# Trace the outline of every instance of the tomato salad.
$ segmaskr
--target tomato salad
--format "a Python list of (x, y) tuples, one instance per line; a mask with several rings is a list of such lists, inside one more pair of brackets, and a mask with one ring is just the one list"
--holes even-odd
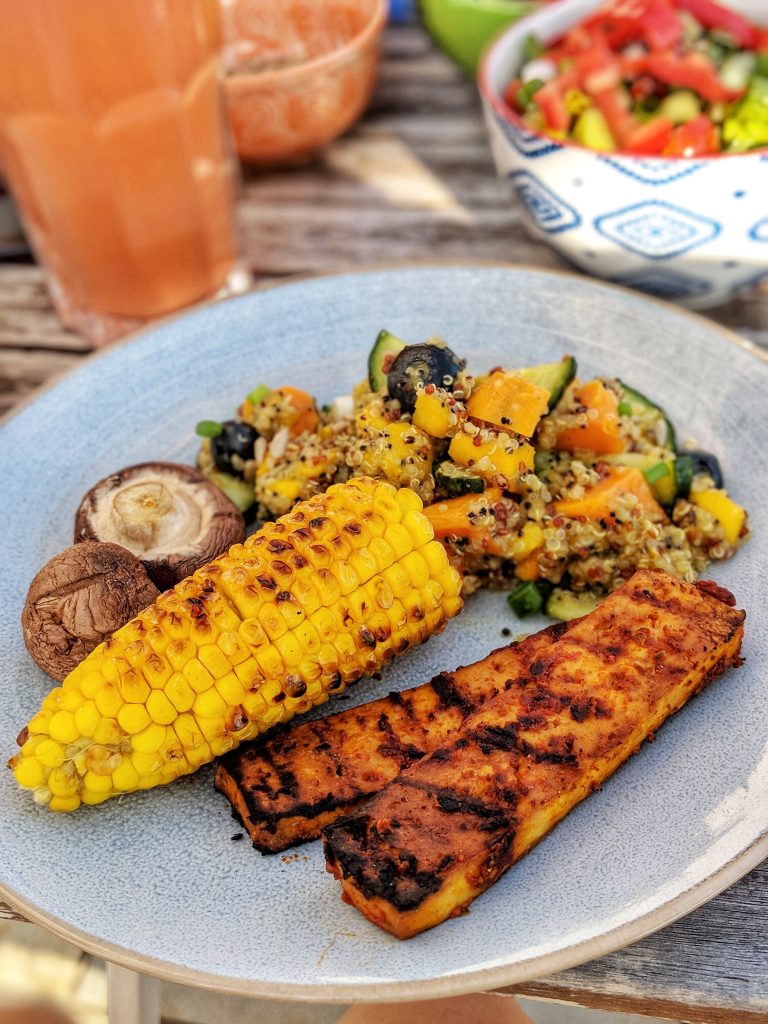
[(565, 35), (547, 46), (531, 35), (526, 42), (525, 62), (505, 90), (504, 100), (531, 129), (599, 151), (620, 151), (640, 155), (691, 157), (744, 152), (768, 146), (768, 30), (712, 0), (610, 0), (596, 12), (571, 28)]

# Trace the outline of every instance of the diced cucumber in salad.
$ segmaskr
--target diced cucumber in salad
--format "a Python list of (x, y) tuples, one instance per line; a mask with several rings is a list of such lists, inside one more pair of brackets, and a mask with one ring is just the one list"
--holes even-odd
[(532, 37), (524, 48), (524, 62), (504, 92), (505, 101), (530, 129), (601, 152), (623, 151), (631, 154), (688, 157), (744, 152), (768, 146), (768, 29), (712, 0), (611, 0), (547, 47)]

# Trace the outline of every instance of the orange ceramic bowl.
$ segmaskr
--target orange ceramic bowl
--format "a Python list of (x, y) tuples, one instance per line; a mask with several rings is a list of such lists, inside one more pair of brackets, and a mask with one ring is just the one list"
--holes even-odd
[(302, 163), (351, 126), (364, 110), (373, 91), (379, 56), (379, 37), (387, 15), (387, 0), (223, 0), (225, 43), (225, 97), (237, 151), (243, 162), (265, 167)]

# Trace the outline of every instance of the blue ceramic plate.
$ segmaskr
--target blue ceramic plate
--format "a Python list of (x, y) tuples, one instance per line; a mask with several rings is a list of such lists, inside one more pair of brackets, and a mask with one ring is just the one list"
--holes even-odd
[[(617, 375), (664, 404), (680, 433), (721, 457), (733, 496), (749, 507), (754, 536), (732, 562), (714, 567), (711, 576), (732, 589), (747, 612), (745, 666), (721, 679), (666, 724), (658, 736), (461, 917), (405, 943), (381, 932), (340, 900), (338, 884), (325, 871), (319, 842), (299, 849), (297, 855), (264, 857), (230, 838), (237, 829), (224, 798), (213, 791), (210, 767), (176, 784), (66, 816), (37, 811), (6, 770), (0, 773), (0, 874), (3, 892), (28, 915), (83, 947), (131, 967), (180, 981), (242, 993), (318, 1001), (391, 1000), (459, 993), (529, 979), (603, 954), (666, 924), (729, 885), (768, 853), (768, 669), (765, 568), (768, 563), (768, 516), (765, 503), (768, 367), (735, 337), (692, 315), (580, 278), (516, 269), (482, 267), (413, 269), (324, 278), (252, 294), (171, 320), (83, 365), (13, 417), (0, 434), (0, 472), (5, 500), (0, 559), (4, 579), (0, 621), (0, 750), (10, 756), (17, 736), (51, 683), (29, 660), (20, 637), (19, 616), (30, 579), (45, 560), (70, 542), (74, 509), (92, 482), (126, 464), (149, 459), (193, 460), (197, 419), (228, 416), (247, 390), (260, 381), (295, 384), (328, 401), (363, 377), (368, 349), (381, 326), (414, 341), (439, 333), (475, 367), (533, 364), (575, 354), (584, 374)], [(501, 595), (477, 595), (442, 635), (393, 665), (379, 684), (367, 682), (351, 693), (356, 702), (425, 680), (438, 670), (482, 656), (501, 642), (502, 627), (518, 628)]]

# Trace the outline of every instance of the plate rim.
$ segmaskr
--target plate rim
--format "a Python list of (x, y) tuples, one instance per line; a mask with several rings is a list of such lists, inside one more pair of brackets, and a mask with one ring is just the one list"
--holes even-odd
[[(295, 1002), (336, 1003), (387, 1003), (448, 997), (520, 984), (547, 976), (604, 956), (637, 941), (683, 917), (734, 884), (768, 856), (768, 830), (706, 878), (636, 918), (572, 945), (508, 964), (473, 968), (424, 980), (345, 981), (336, 979), (325, 984), (278, 983), (225, 975), (169, 962), (96, 938), (21, 896), (13, 887), (0, 880), (0, 895), (26, 918), (84, 950), (120, 966), (167, 981), (227, 994)], [(457, 260), (453, 259), (374, 264), (361, 269), (297, 275), (276, 281), (256, 282), (253, 288), (239, 296), (203, 302), (152, 322), (125, 336), (118, 343), (93, 352), (34, 390), (0, 418), (0, 433), (5, 425), (61, 383), (99, 359), (114, 354), (133, 341), (212, 306), (252, 300), (255, 294), (325, 279), (350, 278), (412, 270), (481, 270), (485, 268), (580, 280), (588, 286), (617, 292), (674, 314), (691, 318), (768, 366), (768, 352), (739, 334), (702, 314), (616, 284), (592, 279), (567, 270), (489, 260)]]

